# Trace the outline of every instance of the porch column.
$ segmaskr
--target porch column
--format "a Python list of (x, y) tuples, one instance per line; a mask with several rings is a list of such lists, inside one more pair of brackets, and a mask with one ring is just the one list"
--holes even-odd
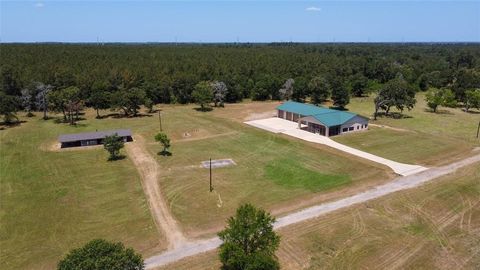
[(327, 126), (325, 126), (325, 130), (326, 128), (325, 132), (325, 136), (328, 137), (329, 137), (329, 127)]

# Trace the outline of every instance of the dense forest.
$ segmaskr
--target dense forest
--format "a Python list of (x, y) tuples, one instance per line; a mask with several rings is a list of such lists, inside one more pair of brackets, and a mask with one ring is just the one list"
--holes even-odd
[[(110, 108), (123, 110), (127, 114), (135, 114), (139, 104), (150, 106), (156, 103), (181, 103), (198, 102), (203, 93), (210, 93), (201, 82), (211, 82), (212, 102), (220, 85), (221, 102), (238, 102), (245, 98), (260, 100), (289, 98), (317, 103), (329, 98), (339, 107), (344, 107), (348, 102), (349, 96), (360, 96), (375, 92), (379, 93), (385, 88), (384, 94), (388, 95), (387, 90), (402, 88), (407, 95), (413, 98), (416, 92), (437, 89), (432, 95), (442, 95), (438, 89), (447, 89), (459, 104), (467, 103), (474, 107), (479, 104), (469, 100), (478, 96), (480, 85), (480, 46), (476, 44), (305, 44), (280, 43), (276, 44), (110, 44), (103, 45), (91, 44), (1, 44), (0, 49), (2, 114), (11, 109), (63, 111), (66, 121), (70, 114), (84, 106), (91, 106), (98, 109)], [(376, 104), (376, 109), (384, 109), (391, 99), (386, 98), (385, 102)], [(390, 105), (403, 110), (403, 106)]]

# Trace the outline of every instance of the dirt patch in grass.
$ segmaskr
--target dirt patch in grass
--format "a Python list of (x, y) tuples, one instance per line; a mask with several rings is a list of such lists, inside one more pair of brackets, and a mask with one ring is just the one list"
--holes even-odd
[(236, 121), (241, 122), (272, 117), (274, 115), (276, 115), (276, 107), (282, 103), (278, 101), (259, 102), (255, 102), (247, 101), (243, 103), (233, 104), (227, 104), (225, 108), (221, 108), (215, 109), (212, 113), (214, 116), (228, 119)]
[(151, 212), (159, 231), (159, 235), (164, 236), (167, 243), (170, 248), (174, 248), (182, 244), (186, 241), (176, 221), (171, 214), (170, 210), (164, 198), (163, 193), (158, 184), (159, 172), (160, 168), (156, 161), (144, 147), (144, 140), (141, 136), (137, 135), (137, 141), (129, 143), (126, 147), (129, 156), (139, 173), (142, 179), (142, 184), (146, 198), (148, 200)]

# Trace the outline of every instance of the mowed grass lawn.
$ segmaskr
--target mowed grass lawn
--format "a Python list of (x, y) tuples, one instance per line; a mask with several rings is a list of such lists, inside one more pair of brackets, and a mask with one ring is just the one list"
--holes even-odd
[[(162, 110), (164, 131), (173, 137), (171, 150), (174, 155), (167, 157), (156, 155), (163, 148), (153, 141), (153, 132), (141, 133), (150, 145), (151, 154), (155, 156), (162, 169), (159, 183), (170, 205), (172, 212), (189, 236), (194, 237), (216, 232), (223, 227), (226, 220), (240, 204), (248, 202), (281, 213), (283, 207), (291, 207), (298, 203), (319, 195), (368, 184), (380, 180), (387, 181), (391, 176), (387, 169), (318, 145), (310, 144), (285, 136), (273, 134), (247, 125), (231, 119), (226, 119), (218, 116), (224, 111), (228, 114), (229, 106), (223, 109), (218, 109), (214, 112), (196, 112), (193, 106), (167, 107)], [(213, 180), (214, 192), (209, 192), (209, 170), (201, 167), (201, 162), (210, 159), (233, 159), (236, 165), (228, 167), (213, 169)], [(245, 110), (250, 106), (245, 104)]]
[[(477, 269), (480, 264), (480, 213), (478, 206), (480, 202), (480, 166), (472, 165), (419, 188), (400, 192), (367, 203), (359, 206), (332, 213), (320, 218), (286, 227), (279, 231), (281, 238), (278, 254), (282, 269), (434, 269)], [(220, 265), (217, 250), (186, 259), (159, 269), (165, 270), (174, 269), (183, 270), (218, 269)]]
[(76, 127), (55, 123), (51, 120), (46, 121), (36, 118), (24, 118), (27, 122), (15, 127), (0, 131), (0, 253), (0, 269), (54, 269), (58, 260), (66, 254), (70, 249), (75, 248), (94, 238), (103, 238), (114, 241), (120, 241), (146, 255), (163, 250), (162, 236), (158, 234), (150, 214), (136, 169), (128, 159), (111, 162), (107, 162), (107, 154), (103, 148), (84, 150), (54, 152), (49, 149), (59, 134), (101, 129), (108, 127), (127, 127), (117, 121), (84, 120)]
[[(341, 269), (350, 268), (357, 269), (374, 268), (383, 269), (387, 268), (410, 269), (477, 269), (480, 263), (480, 211), (478, 207), (480, 200), (480, 168), (477, 164), (460, 170), (455, 174), (445, 177), (425, 186), (383, 198), (358, 207), (326, 216), (319, 220), (296, 225), (282, 231), (283, 251), (278, 253), (285, 265), (302, 263), (308, 269)], [(288, 247), (295, 247), (295, 253), (287, 253)]]
[(405, 163), (427, 165), (427, 166), (447, 163), (456, 157), (460, 157), (470, 153), (473, 146), (469, 143), (446, 136), (433, 135), (425, 133), (413, 131), (399, 131), (371, 126), (368, 131), (355, 133), (334, 137), (333, 139), (338, 142), (382, 157), (396, 161)]
[[(447, 137), (470, 143), (474, 145), (480, 146), (480, 141), (476, 136), (477, 127), (480, 120), (480, 111), (472, 110), (472, 113), (467, 113), (458, 108), (453, 108), (439, 107), (438, 112), (434, 113), (428, 109), (425, 100), (425, 93), (420, 92), (416, 94), (416, 98), (417, 102), (415, 106), (411, 111), (405, 110), (404, 114), (407, 118), (397, 119), (393, 119), (389, 117), (379, 117), (377, 121), (371, 121), (371, 123), (390, 126), (405, 129), (412, 130), (431, 135), (436, 135), (442, 137)], [(349, 110), (363, 115), (369, 117), (373, 117), (374, 107), (373, 103), (374, 95), (368, 97), (358, 98), (352, 98), (350, 104), (346, 106)], [(392, 109), (395, 113), (397, 109)]]
[[(377, 121), (370, 120), (370, 124), (384, 125), (405, 130), (405, 131), (370, 126), (368, 131), (333, 137), (335, 141), (390, 159), (401, 162), (427, 165), (439, 165), (469, 154), (472, 148), (480, 145), (480, 139), (476, 138), (477, 127), (480, 120), (480, 113), (466, 113), (457, 108), (440, 108), (438, 113), (433, 113), (426, 109), (423, 93), (417, 93), (417, 104), (413, 110), (404, 112), (406, 118), (396, 119), (385, 117), (379, 117)], [(373, 112), (373, 96), (364, 98), (353, 98), (347, 107), (350, 111), (359, 113), (370, 118)]]

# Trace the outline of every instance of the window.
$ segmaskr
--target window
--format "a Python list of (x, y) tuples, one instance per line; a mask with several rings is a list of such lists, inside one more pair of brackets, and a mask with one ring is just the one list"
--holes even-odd
[(357, 131), (359, 128), (359, 126), (356, 126)]
[(349, 127), (349, 131), (353, 131), (354, 129), (354, 127)]
[(342, 132), (347, 132), (348, 130), (348, 128), (344, 128), (343, 127)]
[(368, 124), (365, 124), (365, 128), (369, 127), (368, 126)]

